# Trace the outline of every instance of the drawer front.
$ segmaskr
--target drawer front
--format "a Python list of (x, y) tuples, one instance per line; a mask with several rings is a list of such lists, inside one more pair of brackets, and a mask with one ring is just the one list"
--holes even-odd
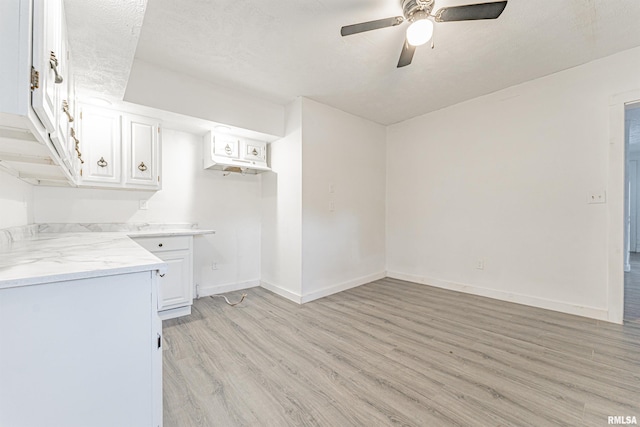
[(159, 252), (177, 250), (189, 250), (191, 247), (192, 236), (167, 236), (165, 237), (136, 237), (134, 240), (140, 245), (152, 253)]

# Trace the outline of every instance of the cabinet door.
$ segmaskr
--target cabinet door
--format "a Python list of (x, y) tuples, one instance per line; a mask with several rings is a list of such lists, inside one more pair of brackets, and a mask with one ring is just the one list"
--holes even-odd
[(161, 426), (162, 399), (161, 394), (162, 375), (161, 352), (157, 350), (161, 329), (152, 299), (155, 293), (155, 272), (143, 272), (5, 289), (0, 290), (0, 426)]
[(219, 156), (233, 158), (239, 158), (240, 141), (238, 138), (230, 136), (224, 135), (214, 135), (214, 148), (213, 153), (215, 156)]
[(66, 149), (69, 154), (70, 162), (70, 170), (72, 175), (77, 179), (80, 173), (81, 167), (83, 162), (80, 144), (78, 126), (80, 121), (79, 116), (77, 113), (77, 104), (75, 94), (75, 82), (70, 71), (69, 75), (68, 90), (66, 108), (63, 112), (67, 126), (67, 134), (68, 136)]
[(39, 86), (32, 92), (32, 106), (48, 133), (56, 133), (58, 106), (57, 86), (65, 80), (62, 75), (63, 59), (61, 49), (62, 38), (61, 34), (62, 22), (62, 0), (35, 0), (33, 14), (33, 42), (32, 63), (33, 67), (39, 74)]
[(125, 183), (129, 186), (155, 188), (159, 188), (159, 178), (160, 172), (159, 157), (160, 147), (160, 129), (158, 120), (145, 117), (129, 115), (123, 115), (123, 146), (126, 151), (126, 156), (127, 172), (125, 178)]
[(95, 183), (116, 184), (121, 183), (121, 158), (120, 154), (121, 132), (121, 121), (119, 113), (109, 110), (83, 107), (81, 114), (81, 129), (80, 136), (82, 157), (84, 161), (82, 169), (82, 182), (87, 181)]
[(242, 158), (245, 160), (264, 162), (266, 162), (266, 144), (265, 142), (249, 140), (245, 140), (241, 145), (242, 149)]
[(59, 66), (59, 72), (62, 73), (63, 81), (57, 85), (55, 112), (56, 127), (54, 131), (50, 133), (50, 138), (56, 151), (62, 162), (61, 166), (65, 167), (72, 172), (72, 152), (69, 148), (70, 137), (69, 132), (69, 123), (73, 118), (70, 111), (70, 103), (73, 100), (70, 98), (71, 90), (73, 84), (70, 69), (70, 53), (67, 38), (65, 21), (63, 16), (62, 21)]
[(185, 250), (179, 251), (170, 251), (155, 253), (154, 254), (167, 263), (167, 270), (164, 276), (161, 277), (159, 288), (159, 310), (164, 310), (192, 304), (192, 292), (191, 273), (192, 265), (190, 251)]

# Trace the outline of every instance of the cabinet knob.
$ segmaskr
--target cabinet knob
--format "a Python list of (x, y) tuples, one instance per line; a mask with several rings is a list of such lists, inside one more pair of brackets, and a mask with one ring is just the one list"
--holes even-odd
[(143, 163), (145, 162), (141, 162), (139, 166), (138, 164), (138, 169), (143, 172), (147, 170), (147, 166)]
[(51, 51), (50, 54), (50, 61), (49, 59), (51, 69), (52, 69), (55, 75), (54, 83), (59, 84), (63, 82), (63, 78), (59, 73), (57, 68), (58, 66), (58, 61), (53, 51)]
[(159, 243), (158, 246), (161, 247), (164, 245), (161, 243)]
[(106, 162), (102, 156), (97, 162), (97, 165), (102, 168), (107, 167), (108, 163), (107, 160)]

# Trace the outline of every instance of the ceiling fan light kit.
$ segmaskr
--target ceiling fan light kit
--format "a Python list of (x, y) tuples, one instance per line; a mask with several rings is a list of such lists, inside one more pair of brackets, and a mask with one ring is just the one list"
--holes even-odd
[(497, 19), (506, 7), (507, 1), (503, 1), (448, 7), (441, 8), (435, 14), (431, 14), (436, 0), (401, 0), (401, 5), (403, 12), (403, 16), (399, 16), (345, 26), (341, 30), (341, 36), (346, 36), (377, 29), (400, 25), (406, 21), (411, 22), (406, 31), (406, 38), (402, 49), (397, 67), (403, 67), (411, 63), (416, 47), (426, 43), (432, 38), (434, 30), (434, 23), (477, 20)]
[(421, 19), (413, 21), (407, 29), (406, 38), (408, 43), (413, 46), (418, 46), (422, 45), (426, 43), (432, 38), (434, 25), (432, 21), (428, 19)]

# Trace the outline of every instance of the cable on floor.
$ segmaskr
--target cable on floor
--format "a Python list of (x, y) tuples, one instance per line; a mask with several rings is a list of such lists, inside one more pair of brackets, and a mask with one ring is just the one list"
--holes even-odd
[(240, 300), (238, 302), (232, 303), (229, 301), (225, 295), (217, 294), (212, 295), (210, 296), (211, 298), (218, 297), (224, 298), (227, 304), (231, 306), (235, 306), (241, 303), (246, 297), (248, 295), (243, 293)]

